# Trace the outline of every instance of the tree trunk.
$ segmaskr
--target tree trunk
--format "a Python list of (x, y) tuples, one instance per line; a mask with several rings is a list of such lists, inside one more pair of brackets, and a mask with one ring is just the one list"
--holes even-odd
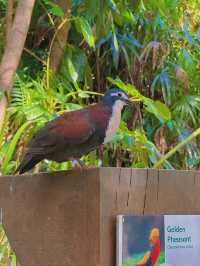
[[(51, 51), (50, 58), (50, 67), (53, 72), (56, 72), (58, 69), (59, 65), (60, 65), (64, 50), (67, 40), (70, 27), (70, 22), (68, 21), (67, 20), (59, 30), (54, 41)], [(71, 12), (71, 1), (69, 0), (59, 0), (58, 3), (59, 6), (63, 9), (65, 16), (65, 17), (69, 17)], [(58, 27), (62, 21), (63, 20), (59, 19), (57, 25)]]
[(7, 0), (6, 13), (6, 43), (8, 43), (8, 37), (11, 30), (12, 25), (13, 21), (13, 0)]
[[(35, 0), (20, 0), (18, 4), (15, 17), (9, 34), (7, 34), (8, 38), (7, 40), (5, 49), (0, 66), (0, 90), (8, 93), (11, 89), (16, 71), (19, 64), (24, 45), (27, 35), (30, 23)], [(7, 99), (5, 95), (0, 99), (0, 132), (1, 130), (5, 116), (7, 104)]]

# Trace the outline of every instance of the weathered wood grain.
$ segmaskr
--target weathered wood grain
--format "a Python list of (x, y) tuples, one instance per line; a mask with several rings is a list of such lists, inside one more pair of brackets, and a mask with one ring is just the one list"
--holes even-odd
[(173, 171), (142, 169), (110, 168), (101, 168), (82, 171), (71, 171), (46, 174), (0, 177), (0, 206), (3, 212), (3, 223), (10, 241), (22, 266), (115, 266), (115, 233), (116, 215), (121, 214), (171, 214), (175, 213), (184, 214), (200, 214), (200, 173), (196, 171)]
[(98, 265), (99, 257), (99, 248), (97, 239), (99, 238), (98, 232), (99, 224), (99, 211), (98, 207), (99, 201), (99, 192), (98, 179), (94, 177), (99, 175), (97, 170), (92, 171), (88, 171), (86, 176), (81, 172), (66, 172), (28, 176), (10, 177), (0, 177), (0, 205), (3, 210), (3, 223), (12, 246), (16, 252), (18, 258), (22, 266), (55, 266), (70, 265), (83, 266), (83, 262), (88, 261), (88, 265)]
[(100, 187), (101, 185), (100, 194), (101, 203), (100, 214), (100, 248), (100, 266), (112, 266), (117, 264), (115, 260), (116, 256), (115, 252), (116, 248), (115, 244), (116, 242), (116, 215), (121, 214), (131, 214), (129, 213), (141, 214), (143, 213), (145, 193), (146, 186), (147, 170), (140, 169), (134, 170), (126, 168), (103, 168), (100, 172)]

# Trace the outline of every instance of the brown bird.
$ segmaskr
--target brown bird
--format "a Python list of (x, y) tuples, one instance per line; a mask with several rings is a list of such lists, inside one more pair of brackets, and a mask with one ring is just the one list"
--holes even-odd
[(44, 159), (52, 160), (57, 162), (61, 162), (69, 160), (79, 159), (82, 155), (86, 154), (111, 140), (117, 129), (118, 129), (121, 117), (121, 112), (124, 106), (132, 103), (129, 99), (127, 94), (122, 90), (118, 88), (111, 88), (103, 97), (101, 102), (94, 104), (82, 109), (68, 112), (65, 113), (53, 120), (45, 124), (32, 138), (27, 147), (27, 150), (21, 163), (18, 169), (19, 173), (21, 174), (31, 169), (38, 163)]

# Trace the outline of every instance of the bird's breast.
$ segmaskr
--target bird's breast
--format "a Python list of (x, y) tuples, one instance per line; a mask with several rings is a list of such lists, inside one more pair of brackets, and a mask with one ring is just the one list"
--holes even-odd
[(113, 105), (112, 109), (112, 113), (110, 118), (108, 122), (105, 134), (105, 137), (103, 142), (104, 144), (112, 140), (112, 139), (116, 132), (119, 127), (120, 122), (121, 118), (121, 112), (123, 107), (123, 103), (119, 101), (118, 101)]

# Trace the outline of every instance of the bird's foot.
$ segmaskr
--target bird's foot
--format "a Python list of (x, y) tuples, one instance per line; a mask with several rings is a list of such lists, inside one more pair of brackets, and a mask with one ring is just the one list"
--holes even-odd
[(83, 169), (88, 169), (97, 168), (94, 166), (89, 166), (84, 163), (84, 162), (79, 159), (74, 159), (76, 160), (72, 160), (72, 164), (74, 169), (85, 170)]
[(72, 160), (72, 162), (73, 168), (77, 169), (81, 169), (85, 167), (86, 166), (83, 161), (82, 161), (79, 159), (76, 159)]

